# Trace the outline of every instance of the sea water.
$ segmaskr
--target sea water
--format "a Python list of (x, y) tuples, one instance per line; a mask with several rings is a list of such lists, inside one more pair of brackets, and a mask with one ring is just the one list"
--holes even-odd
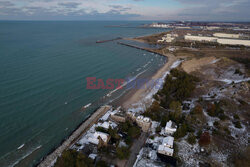
[[(71, 134), (74, 129), (101, 105), (106, 104), (113, 99), (117, 98), (125, 91), (120, 89), (118, 94), (113, 90), (106, 90), (102, 89), (94, 90), (86, 89), (87, 82), (86, 77), (93, 77), (100, 78), (104, 80), (109, 78), (118, 79), (132, 79), (137, 77), (150, 75), (156, 72), (167, 60), (160, 56), (125, 46), (118, 45), (116, 41), (98, 44), (95, 42), (98, 40), (105, 40), (120, 37), (133, 37), (147, 35), (167, 31), (162, 29), (137, 28), (146, 22), (90, 21), (9, 21), (2, 21), (0, 24), (0, 139), (0, 166), (31, 166), (38, 163), (42, 158), (58, 146), (67, 137)], [(115, 27), (112, 25), (126, 25), (121, 27)], [(86, 108), (83, 112), (82, 108)]]

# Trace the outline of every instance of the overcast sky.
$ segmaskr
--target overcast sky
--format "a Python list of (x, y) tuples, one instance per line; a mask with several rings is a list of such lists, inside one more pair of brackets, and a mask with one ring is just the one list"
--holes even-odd
[(0, 0), (0, 20), (192, 20), (215, 21), (250, 21), (250, 0)]

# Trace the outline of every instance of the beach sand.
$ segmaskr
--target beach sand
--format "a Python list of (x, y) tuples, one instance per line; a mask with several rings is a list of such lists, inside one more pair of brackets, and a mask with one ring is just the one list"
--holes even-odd
[[(122, 101), (121, 105), (124, 109), (128, 109), (134, 106), (132, 105), (135, 104), (141, 101), (147, 94), (151, 92), (152, 89), (155, 89), (151, 87), (146, 88), (146, 87), (142, 89), (135, 90), (131, 93), (127, 95), (128, 96), (123, 99), (119, 99)], [(154, 74), (151, 78), (153, 80), (159, 79), (163, 77), (166, 72), (170, 70), (170, 68), (175, 61), (177, 61), (177, 59), (173, 54), (167, 53), (163, 53), (162, 55), (166, 56), (168, 59), (167, 63)], [(145, 101), (144, 101), (145, 103), (147, 102)]]

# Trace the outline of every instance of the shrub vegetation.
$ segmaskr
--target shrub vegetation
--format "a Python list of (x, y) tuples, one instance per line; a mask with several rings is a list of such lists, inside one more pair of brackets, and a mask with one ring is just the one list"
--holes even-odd
[(55, 167), (94, 167), (93, 162), (90, 158), (86, 157), (83, 153), (78, 152), (75, 150), (66, 150), (62, 153), (61, 157), (58, 158), (55, 164)]
[(187, 139), (188, 143), (192, 145), (196, 143), (196, 138), (193, 133), (191, 133), (189, 134)]
[(119, 159), (127, 159), (129, 157), (130, 153), (129, 148), (127, 147), (117, 147), (116, 149), (116, 153), (118, 154), (116, 154)]
[(163, 84), (163, 89), (160, 91), (159, 92), (160, 95), (164, 96), (161, 101), (161, 105), (164, 107), (168, 108), (171, 106), (169, 106), (173, 101), (177, 101), (181, 102), (190, 96), (192, 92), (195, 88), (195, 84), (199, 81), (198, 78), (195, 77), (186, 73), (186, 72), (175, 69), (173, 69), (169, 72), (171, 73), (166, 77), (164, 85)]

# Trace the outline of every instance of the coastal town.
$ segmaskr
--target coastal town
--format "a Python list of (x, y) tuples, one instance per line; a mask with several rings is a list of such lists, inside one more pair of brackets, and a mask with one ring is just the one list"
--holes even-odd
[[(173, 158), (174, 154), (174, 138), (173, 136), (177, 129), (175, 123), (170, 120), (166, 123), (165, 127), (160, 128), (160, 122), (152, 121), (149, 117), (145, 117), (142, 111), (130, 111), (132, 110), (125, 111), (120, 107), (115, 109), (111, 106), (104, 106), (100, 108), (108, 108), (109, 110), (94, 124), (90, 127), (88, 131), (81, 136), (69, 149), (82, 153), (86, 156), (86, 158), (93, 162), (96, 162), (97, 166), (102, 164), (118, 166), (131, 166), (142, 163), (141, 161), (142, 151), (142, 146), (147, 145), (149, 146), (144, 148), (148, 150), (148, 154), (144, 156), (148, 156), (152, 160), (156, 160), (158, 155), (162, 159), (162, 163), (160, 160), (157, 163), (165, 164), (166, 159), (176, 166), (176, 160)], [(60, 165), (60, 159), (56, 164)], [(152, 161), (152, 165), (156, 162)], [(139, 154), (138, 158), (135, 157)], [(63, 155), (67, 153), (63, 153)]]
[[(168, 63), (157, 76), (164, 78), (161, 89), (139, 90), (139, 93), (131, 97), (121, 106), (106, 105), (97, 110), (98, 116), (89, 118), (91, 122), (84, 129), (84, 133), (79, 133), (70, 142), (49, 161), (51, 166), (59, 167), (70, 162), (74, 164), (80, 162), (86, 166), (113, 166), (124, 167), (131, 166), (135, 167), (178, 166), (232, 166), (230, 164), (246, 166), (249, 162), (248, 156), (250, 151), (248, 146), (249, 128), (249, 87), (250, 75), (249, 70), (250, 40), (250, 33), (246, 25), (221, 26), (211, 25), (202, 25), (202, 30), (190, 26), (178, 24), (174, 29), (158, 34), (130, 39), (124, 39), (156, 45), (163, 46), (156, 49), (142, 48), (168, 57)], [(154, 23), (149, 27), (160, 28), (172, 28), (177, 25), (158, 24)], [(44, 167), (46, 159), (39, 166)], [(133, 47), (131, 44), (123, 47)]]

